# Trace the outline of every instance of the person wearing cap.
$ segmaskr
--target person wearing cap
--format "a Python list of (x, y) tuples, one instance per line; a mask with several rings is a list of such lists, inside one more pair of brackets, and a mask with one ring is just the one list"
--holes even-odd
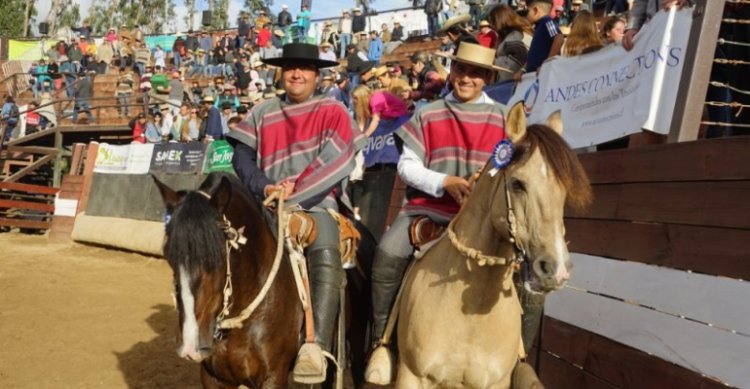
[(346, 49), (348, 45), (352, 42), (352, 19), (350, 13), (348, 9), (342, 9), (342, 15), (339, 19), (338, 24), (339, 41), (340, 51), (339, 58), (344, 58), (346, 55)]
[(202, 66), (205, 72), (209, 69), (210, 62), (209, 61), (210, 54), (213, 48), (213, 38), (207, 32), (203, 31), (199, 39), (199, 47), (201, 51), (202, 56), (199, 57)]
[(279, 13), (277, 17), (277, 23), (282, 30), (285, 36), (289, 36), (289, 29), (293, 21), (291, 13), (288, 11), (288, 7), (286, 4), (282, 4), (282, 9)]
[(76, 74), (74, 66), (66, 55), (60, 55), (58, 59), (59, 61), (59, 72), (61, 73), (66, 89), (67, 97), (72, 98), (74, 95), (74, 83), (76, 79), (75, 73)]
[(221, 119), (221, 113), (215, 105), (214, 97), (210, 95), (205, 95), (201, 103), (202, 107), (206, 112), (205, 120), (205, 129), (203, 134), (207, 139), (212, 140), (223, 139), (224, 137)]
[(384, 46), (391, 42), (392, 36), (391, 31), (390, 31), (387, 23), (383, 23), (381, 26), (380, 37), (381, 41), (383, 42)]
[(120, 117), (126, 117), (130, 116), (129, 100), (134, 91), (133, 90), (134, 81), (132, 76), (125, 67), (121, 67), (119, 70), (119, 74), (115, 90), (115, 94), (117, 98), (119, 106), (119, 113)]
[[(324, 27), (321, 33), (321, 48), (324, 43), (328, 43), (330, 52), (333, 54), (334, 61), (336, 58), (336, 53), (338, 52), (339, 36), (338, 32), (332, 28), (333, 25), (331, 21), (324, 21)], [(329, 56), (325, 58), (321, 58), (328, 60)]]
[(367, 54), (369, 47), (368, 35), (366, 32), (362, 31), (356, 34), (356, 45), (359, 50)]
[(323, 42), (320, 46), (319, 59), (334, 62), (336, 61), (336, 56), (335, 51), (331, 49), (332, 45), (328, 42)]
[(235, 86), (229, 83), (223, 85), (223, 92), (216, 99), (214, 106), (223, 110), (224, 104), (227, 103), (229, 104), (231, 109), (234, 110), (240, 105), (238, 95), (234, 94)]
[(128, 125), (132, 131), (133, 143), (146, 144), (146, 135), (147, 119), (145, 113), (139, 113), (135, 118), (131, 119)]
[(395, 136), (404, 143), (398, 163), (398, 174), (407, 185), (408, 202), (383, 236), (376, 250), (372, 271), (373, 338), (377, 340), (364, 376), (367, 382), (382, 385), (389, 383), (392, 377), (393, 359), (387, 345), (380, 343), (384, 334), (386, 322), (414, 248), (409, 239), (409, 229), (414, 218), (424, 216), (441, 225), (447, 225), (471, 192), (470, 177), (482, 167), (492, 154), (494, 146), (506, 137), (504, 125), (505, 121), (503, 106), (496, 103), (483, 92), (483, 88), (494, 81), (498, 69), (493, 65), (495, 50), (471, 43), (462, 43), (453, 57), (449, 78), (454, 90), (443, 99), (437, 100), (419, 109), (408, 122), (395, 131)]
[[(529, 2), (529, 10), (526, 17), (530, 23), (535, 25), (534, 33), (529, 50), (525, 68), (521, 68), (522, 72), (536, 72), (543, 62), (550, 58), (559, 54), (564, 41), (564, 37), (559, 28), (558, 23), (549, 16), (552, 5), (552, 0), (533, 0)], [(520, 78), (520, 71), (515, 78)]]
[(487, 47), (493, 49), (497, 49), (498, 39), (498, 35), (496, 31), (491, 27), (490, 23), (486, 20), (482, 20), (479, 24), (479, 31), (477, 35), (477, 40), (482, 46)]
[(79, 45), (71, 43), (71, 44), (67, 52), (68, 57), (72, 61), (76, 73), (80, 72), (81, 68), (81, 62), (83, 59), (83, 53), (80, 48)]
[[(244, 120), (248, 117), (249, 111), (248, 105), (251, 105), (252, 103), (246, 96), (242, 98), (241, 97), (241, 105), (237, 108), (236, 115), (240, 120), (240, 121)], [(246, 101), (242, 101), (244, 99), (246, 99)]]
[(366, 25), (366, 18), (362, 13), (360, 7), (356, 7), (351, 11), (353, 12), (352, 23), (352, 32), (354, 35), (354, 40), (359, 39), (359, 34), (365, 31)]
[(183, 102), (180, 106), (177, 114), (173, 118), (173, 122), (171, 128), (169, 128), (169, 137), (172, 141), (183, 142), (189, 141), (189, 124), (191, 117), (190, 112), (192, 107), (190, 103)]
[(368, 49), (368, 59), (373, 62), (379, 64), (382, 57), (383, 51), (383, 43), (379, 36), (378, 32), (375, 30), (370, 31), (370, 37)]
[(90, 120), (92, 116), (89, 103), (90, 98), (93, 97), (93, 83), (90, 75), (88, 75), (82, 72), (79, 72), (79, 77), (76, 82), (75, 91), (75, 99), (72, 117), (72, 121), (75, 125), (77, 122), (78, 112), (81, 111), (85, 112)]
[(348, 77), (344, 74), (337, 74), (331, 87), (326, 94), (327, 97), (331, 98), (340, 102), (350, 109), (349, 82)]
[(303, 2), (301, 6), (301, 10), (297, 16), (298, 38), (299, 42), (307, 42), (307, 36), (310, 30), (310, 24), (311, 12), (309, 9), (308, 5)]
[(337, 63), (318, 59), (317, 46), (303, 43), (285, 44), (282, 57), (262, 60), (268, 65), (280, 67), (285, 96), (271, 98), (254, 107), (248, 119), (238, 124), (236, 130), (229, 133), (228, 140), (234, 147), (233, 165), (236, 173), (247, 189), (256, 196), (264, 198), (279, 190), (286, 194), (286, 205), (305, 211), (315, 220), (318, 230), (317, 239), (304, 251), (308, 261), (314, 325), (314, 342), (303, 344), (297, 356), (293, 372), (293, 380), (305, 384), (316, 384), (325, 381), (327, 363), (324, 352), (331, 352), (333, 334), (344, 277), (339, 249), (339, 227), (327, 209), (343, 211), (338, 204), (349, 204), (343, 185), (355, 166), (354, 155), (364, 142), (362, 134), (353, 127), (348, 111), (341, 103), (325, 97), (314, 95), (321, 69), (338, 65)]
[(228, 101), (222, 102), (220, 107), (221, 109), (221, 121), (222, 131), (225, 137), (229, 133), (229, 129), (228, 124), (229, 119), (233, 117), (233, 107), (232, 103)]

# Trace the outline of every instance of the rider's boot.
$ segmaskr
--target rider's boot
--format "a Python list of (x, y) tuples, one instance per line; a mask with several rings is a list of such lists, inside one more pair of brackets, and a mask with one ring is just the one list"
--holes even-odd
[(338, 249), (324, 248), (308, 253), (309, 265), (309, 274), (314, 320), (315, 343), (305, 343), (301, 348), (296, 359), (293, 374), (294, 381), (304, 384), (314, 384), (321, 383), (326, 379), (327, 361), (324, 354), (331, 351), (334, 327), (338, 313), (340, 292), (344, 282), (344, 274)]
[(373, 335), (377, 346), (371, 354), (365, 373), (365, 380), (370, 383), (380, 385), (387, 385), (393, 380), (394, 372), (394, 358), (387, 345), (381, 344), (390, 312), (399, 290), (409, 259), (392, 255), (378, 248), (375, 257), (372, 270)]
[(522, 280), (516, 276), (516, 285), (518, 296), (520, 300), (522, 311), (522, 338), (525, 354), (529, 354), (539, 330), (545, 301), (545, 294), (541, 293), (532, 293), (525, 290)]

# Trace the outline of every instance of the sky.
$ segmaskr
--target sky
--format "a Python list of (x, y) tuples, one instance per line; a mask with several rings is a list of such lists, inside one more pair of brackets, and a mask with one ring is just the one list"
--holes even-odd
[[(312, 5), (311, 10), (313, 19), (328, 17), (339, 16), (343, 8), (350, 8), (354, 7), (355, 2), (350, 0), (312, 0)], [(411, 0), (374, 0), (371, 6), (378, 10), (384, 10), (407, 7), (411, 5)], [(274, 0), (274, 4), (271, 7), (272, 11), (276, 14), (280, 11), (283, 4), (287, 4), (294, 18), (300, 9), (300, 0)], [(183, 19), (186, 13), (183, 0), (173, 0), (176, 5), (175, 10), (177, 14), (178, 30), (185, 31), (189, 28), (184, 24)], [(236, 17), (242, 9), (245, 0), (230, 0), (229, 11), (231, 27), (236, 24)], [(37, 23), (46, 18), (50, 8), (51, 0), (37, 0), (36, 4), (37, 12)], [(202, 11), (207, 9), (207, 2), (204, 0), (196, 0), (195, 28), (199, 27)], [(88, 16), (88, 11), (93, 0), (74, 0), (81, 8), (82, 18)]]

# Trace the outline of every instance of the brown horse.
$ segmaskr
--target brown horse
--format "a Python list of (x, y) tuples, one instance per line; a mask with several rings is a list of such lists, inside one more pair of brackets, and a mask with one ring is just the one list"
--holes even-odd
[[(201, 363), (201, 380), (204, 388), (232, 388), (244, 385), (250, 388), (287, 388), (288, 375), (300, 344), (304, 313), (296, 289), (291, 265), (285, 254), (265, 296), (254, 311), (238, 328), (221, 329), (222, 320), (235, 317), (256, 298), (271, 274), (277, 248), (276, 236), (269, 225), (263, 205), (248, 193), (236, 178), (213, 173), (200, 185), (199, 191), (177, 192), (155, 179), (166, 206), (166, 236), (164, 254), (173, 271), (177, 308), (179, 312), (179, 329), (177, 333), (177, 351), (180, 356)], [(348, 293), (356, 301), (351, 304), (353, 320), (348, 335), (352, 353), (352, 373), (355, 383), (363, 382), (365, 339), (369, 309), (369, 285), (358, 271), (348, 271)], [(368, 233), (364, 235), (357, 254), (373, 250), (367, 245), (375, 245)], [(358, 259), (366, 263), (372, 259), (366, 255), (358, 255)], [(231, 293), (224, 292), (231, 284)]]
[(467, 388), (506, 388), (510, 386), (511, 374), (518, 360), (521, 343), (521, 310), (512, 278), (514, 264), (526, 260), (532, 270), (526, 284), (530, 293), (545, 293), (562, 287), (568, 278), (572, 267), (564, 238), (563, 209), (566, 202), (575, 207), (585, 206), (591, 198), (590, 185), (577, 157), (559, 135), (562, 131), (558, 115), (553, 115), (546, 125), (533, 125), (527, 128), (522, 104), (518, 104), (510, 110), (506, 130), (515, 150), (508, 168), (493, 172), (491, 163), (483, 170), (470, 196), (448, 229), (448, 234), (415, 263), (406, 280), (401, 301), (398, 334), (399, 361), (397, 387), (410, 389), (436, 387)]

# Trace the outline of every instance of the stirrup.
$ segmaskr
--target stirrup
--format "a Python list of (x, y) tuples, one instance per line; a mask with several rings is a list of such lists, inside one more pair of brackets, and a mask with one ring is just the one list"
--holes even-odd
[(304, 343), (298, 352), (293, 371), (293, 380), (298, 383), (305, 384), (318, 384), (324, 382), (326, 378), (327, 368), (327, 359), (329, 359), (337, 366), (339, 366), (334, 356), (328, 352), (324, 351), (317, 343)]
[(372, 384), (379, 385), (388, 385), (393, 381), (394, 363), (394, 359), (393, 355), (386, 345), (380, 345), (375, 348), (371, 355), (365, 371), (365, 381)]

